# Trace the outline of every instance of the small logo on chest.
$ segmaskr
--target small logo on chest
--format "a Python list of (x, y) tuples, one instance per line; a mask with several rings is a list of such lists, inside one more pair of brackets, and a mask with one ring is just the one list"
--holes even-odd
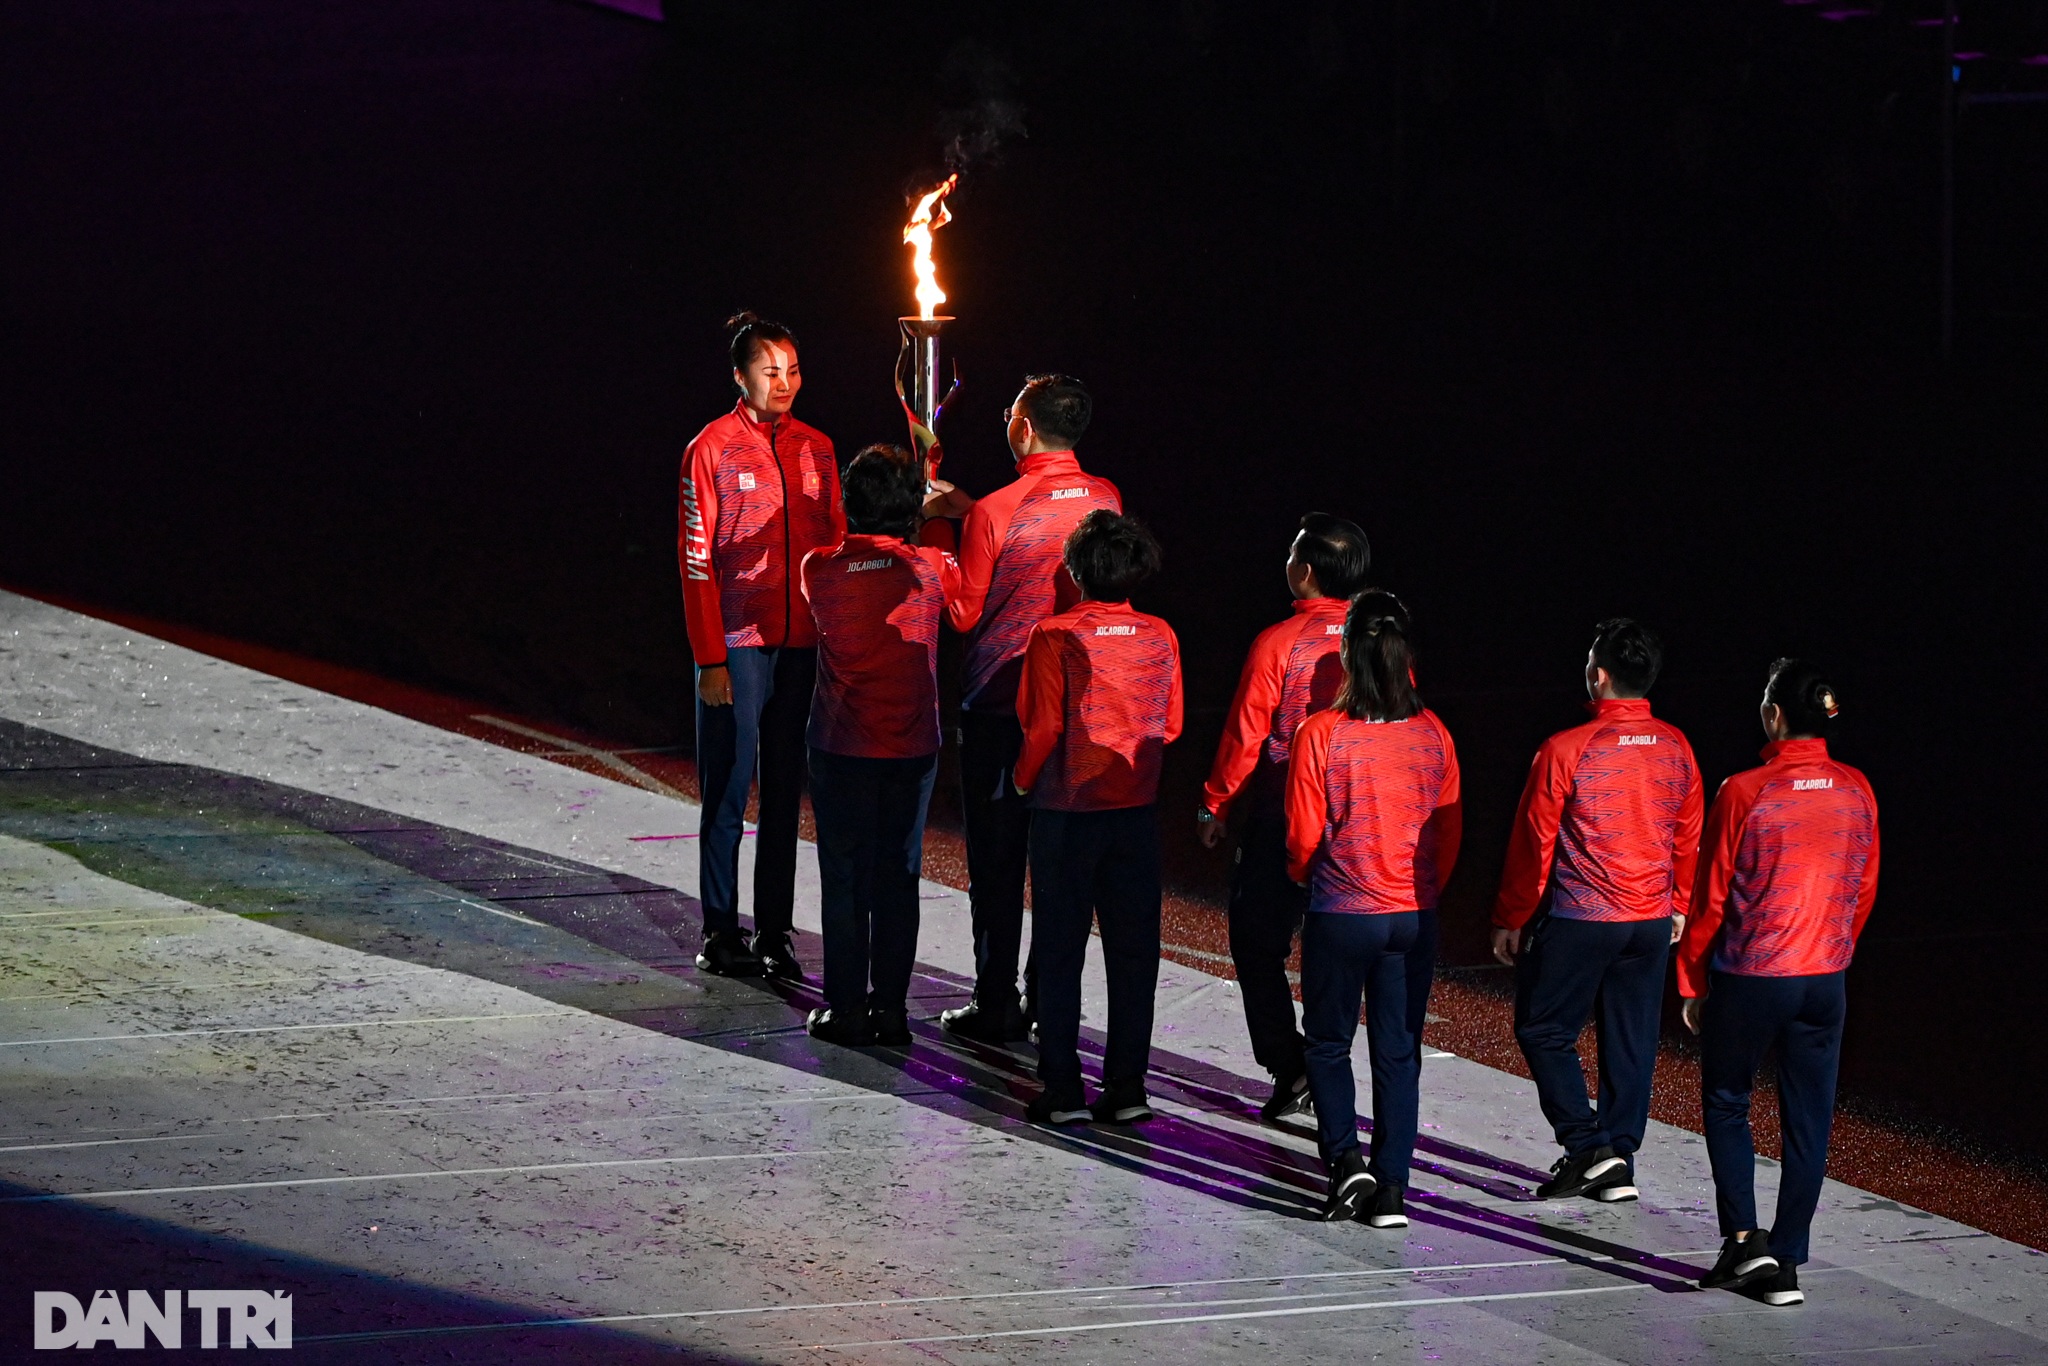
[(742, 471), (737, 474), (737, 487), (743, 491), (752, 491), (756, 489), (757, 485), (756, 477), (750, 472)]

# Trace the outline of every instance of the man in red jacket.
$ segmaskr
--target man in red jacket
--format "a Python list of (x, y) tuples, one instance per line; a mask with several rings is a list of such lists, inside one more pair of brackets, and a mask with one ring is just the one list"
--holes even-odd
[[(1017, 466), (1017, 480), (966, 508), (959, 555), (962, 588), (948, 609), (953, 628), (965, 634), (960, 765), (977, 980), (971, 1002), (941, 1015), (944, 1028), (968, 1038), (997, 1043), (1025, 1037), (1029, 1026), (1018, 993), (1024, 886), (1032, 810), (1011, 784), (1023, 739), (1015, 703), (1027, 638), (1036, 626), (1079, 599), (1061, 558), (1067, 535), (1093, 510), (1122, 511), (1116, 486), (1081, 469), (1073, 449), (1088, 426), (1093, 403), (1081, 382), (1067, 375), (1031, 375), (1005, 415), (1008, 442)], [(948, 488), (952, 503), (926, 512), (953, 515), (965, 501)]]
[(1091, 1113), (1097, 1123), (1128, 1124), (1150, 1119), (1146, 1083), (1160, 947), (1162, 892), (1156, 798), (1164, 747), (1181, 732), (1183, 709), (1177, 638), (1166, 622), (1131, 609), (1128, 594), (1159, 568), (1160, 548), (1139, 523), (1102, 508), (1089, 514), (1068, 538), (1064, 560), (1086, 600), (1038, 624), (1029, 635), (1016, 701), (1023, 734), (1013, 785), (1035, 808), (1031, 854), (1042, 1092), (1026, 1111), (1033, 1123), (1067, 1124), (1088, 1120), (1078, 1048), (1083, 964), (1092, 925), (1099, 924), (1108, 983), (1108, 1014), (1101, 1094)]
[[(1684, 925), (1698, 856), (1703, 803), (1699, 774), (1689, 743), (1679, 729), (1653, 717), (1645, 697), (1662, 666), (1661, 644), (1652, 632), (1627, 618), (1601, 622), (1584, 667), (1592, 720), (1552, 737), (1539, 749), (1521, 797), (1493, 919), (1495, 956), (1516, 967), (1516, 1035), (1537, 1086), (1540, 1105), (1565, 1153), (1537, 1194), (1549, 1199), (1586, 1195), (1606, 1203), (1637, 1199), (1632, 1163), (1647, 1128), (1667, 956)], [(1589, 1106), (1576, 1039), (1596, 1007), (1599, 1080), (1598, 1114)], [(1548, 888), (1548, 913), (1530, 928)]]
[[(701, 798), (700, 889), (705, 935), (697, 966), (717, 974), (801, 976), (789, 945), (807, 724), (815, 674), (815, 632), (799, 588), (799, 565), (809, 550), (838, 544), (845, 537), (836, 460), (830, 439), (789, 415), (802, 381), (794, 339), (785, 329), (748, 314), (731, 320), (733, 380), (741, 395), (733, 410), (705, 427), (687, 448), (680, 476), (679, 551), (688, 634), (697, 670), (696, 738)], [(739, 930), (737, 880), (746, 805), (758, 769), (760, 791), (754, 890), (755, 936), (750, 946)]]
[(1240, 830), (1228, 909), (1229, 942), (1255, 1058), (1274, 1078), (1273, 1092), (1260, 1111), (1269, 1121), (1300, 1111), (1308, 1102), (1307, 1073), (1286, 966), (1307, 895), (1288, 875), (1284, 798), (1291, 739), (1304, 718), (1331, 705), (1344, 681), (1339, 649), (1348, 601), (1368, 582), (1370, 545), (1358, 525), (1322, 512), (1303, 516), (1286, 562), (1286, 581), (1295, 600), (1291, 617), (1262, 631), (1251, 646), (1196, 816), (1204, 845), (1214, 850), (1227, 838), (1226, 818)]

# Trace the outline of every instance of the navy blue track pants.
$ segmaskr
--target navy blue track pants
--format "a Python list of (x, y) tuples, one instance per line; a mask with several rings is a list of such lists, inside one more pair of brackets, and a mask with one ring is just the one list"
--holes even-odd
[[(1565, 1152), (1576, 1155), (1607, 1145), (1625, 1157), (1640, 1149), (1647, 1124), (1659, 1035), (1671, 922), (1668, 917), (1638, 921), (1592, 921), (1549, 916), (1534, 923), (1525, 935), (1516, 966), (1515, 1033), (1537, 1087), (1540, 1106)], [(1577, 1042), (1589, 1015), (1594, 1019), (1598, 1044), (1598, 1111), (1589, 1104)]]
[(1767, 1050), (1775, 1049), (1783, 1151), (1776, 1217), (1770, 1228), (1770, 1251), (1781, 1260), (1797, 1265), (1808, 1259), (1810, 1229), (1825, 1176), (1846, 1005), (1844, 973), (1783, 977), (1750, 976), (1712, 972), (1702, 1011), (1702, 1102), (1705, 1136), (1712, 1168), (1722, 1235), (1758, 1228), (1754, 1187), (1754, 1148), (1749, 1109), (1755, 1076)]

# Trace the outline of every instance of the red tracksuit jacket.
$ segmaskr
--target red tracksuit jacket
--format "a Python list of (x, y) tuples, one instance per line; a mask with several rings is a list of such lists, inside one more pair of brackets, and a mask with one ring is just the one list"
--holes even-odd
[(1036, 625), (1028, 638), (1016, 702), (1025, 739), (1013, 775), (1018, 789), (1030, 792), (1035, 807), (1067, 811), (1100, 811), (1148, 805), (1156, 801), (1164, 745), (1179, 737), (1182, 726), (1182, 694), (1177, 637), (1164, 620), (1135, 611), (1129, 604), (1089, 601)]
[(1110, 481), (1084, 473), (1071, 450), (1033, 454), (1018, 464), (1018, 479), (973, 505), (960, 533), (961, 592), (948, 611), (954, 628), (966, 635), (962, 706), (971, 711), (1013, 711), (1026, 641), (1034, 627), (1080, 599), (1062, 564), (1064, 539), (1087, 513), (1100, 507), (1121, 513), (1120, 494)]
[(1290, 876), (1311, 885), (1310, 909), (1317, 912), (1388, 913), (1434, 909), (1454, 867), (1462, 834), (1459, 770), (1451, 737), (1433, 712), (1425, 710), (1409, 720), (1383, 723), (1356, 719), (1332, 709), (1310, 716), (1294, 735), (1285, 799)]
[(756, 423), (742, 402), (703, 429), (689, 445), (682, 464), (679, 494), (679, 552), (687, 625), (693, 656), (700, 667), (724, 663), (730, 647), (812, 647), (817, 638), (800, 595), (798, 572), (802, 557), (813, 549), (838, 544), (846, 534), (833, 444), (822, 433), (788, 416), (773, 423)]
[(1328, 708), (1342, 687), (1341, 636), (1348, 603), (1342, 598), (1320, 597), (1294, 601), (1292, 616), (1260, 633), (1249, 651), (1202, 798), (1203, 808), (1220, 817), (1241, 791), (1249, 791), (1253, 803), (1278, 810), (1284, 800), (1284, 781), (1293, 735), (1310, 713)]
[(807, 737), (809, 745), (832, 754), (879, 758), (917, 758), (937, 753), (941, 742), (936, 671), (939, 629), (947, 601), (958, 589), (958, 566), (952, 555), (893, 537), (854, 534), (833, 549), (811, 551), (801, 562), (801, 588), (818, 636), (817, 676)]
[(1722, 786), (1709, 813), (1692, 914), (1676, 958), (1679, 993), (1690, 998), (1704, 993), (1709, 956), (1713, 970), (1740, 975), (1797, 977), (1845, 970), (1875, 900), (1879, 863), (1878, 813), (1873, 790), (1860, 770), (1830, 759), (1824, 739), (1795, 739), (1767, 744), (1762, 766), (1731, 777)]
[(1551, 914), (1565, 918), (1601, 921), (1637, 921), (1688, 913), (1696, 870), (1704, 804), (1700, 777), (1689, 743), (1677, 728), (1653, 717), (1647, 699), (1613, 699), (1590, 703), (1594, 720), (1551, 737), (1538, 750), (1520, 800), (1493, 918), (1494, 925), (1514, 930), (1529, 922), (1551, 884)]

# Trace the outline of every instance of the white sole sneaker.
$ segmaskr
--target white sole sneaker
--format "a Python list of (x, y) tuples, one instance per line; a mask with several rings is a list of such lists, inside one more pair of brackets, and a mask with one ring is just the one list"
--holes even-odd
[(1381, 1214), (1368, 1216), (1365, 1221), (1369, 1227), (1385, 1229), (1390, 1228), (1404, 1228), (1410, 1225), (1409, 1218), (1404, 1214)]
[(1639, 1191), (1637, 1186), (1624, 1182), (1617, 1182), (1612, 1184), (1587, 1192), (1589, 1198), (1605, 1203), (1631, 1202), (1639, 1199)]
[(1789, 1290), (1772, 1290), (1762, 1292), (1758, 1297), (1763, 1303), (1776, 1307), (1790, 1307), (1804, 1304), (1805, 1298), (1803, 1290), (1797, 1288)]
[(1625, 1160), (1620, 1157), (1610, 1157), (1594, 1164), (1588, 1168), (1584, 1174), (1584, 1180), (1592, 1181), (1626, 1166)]

